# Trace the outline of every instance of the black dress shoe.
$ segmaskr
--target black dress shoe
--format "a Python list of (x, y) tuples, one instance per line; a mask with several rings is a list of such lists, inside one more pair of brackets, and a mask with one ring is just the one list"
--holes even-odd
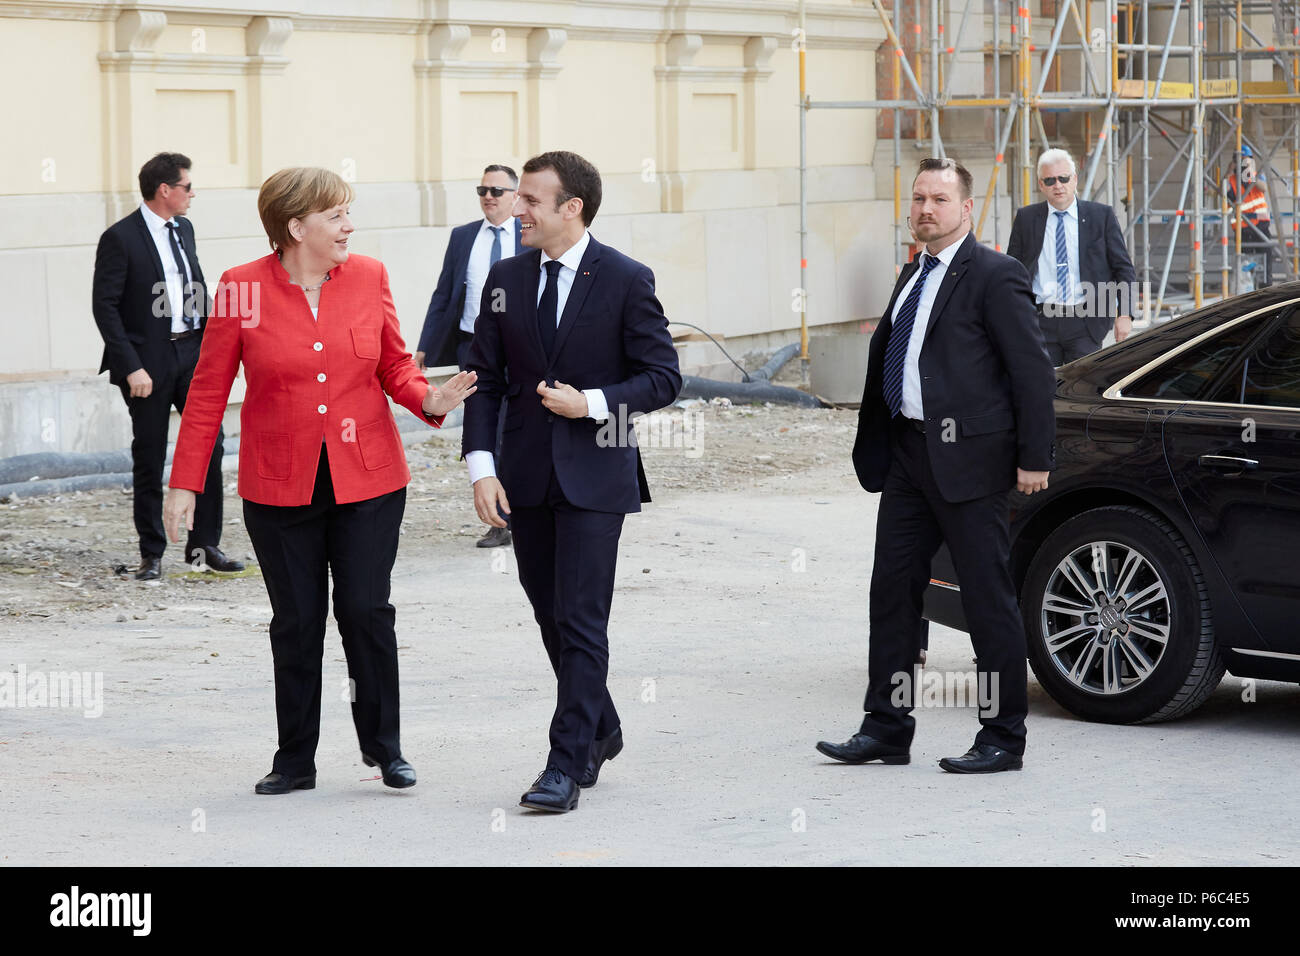
[(488, 548), (509, 545), (512, 543), (512, 536), (509, 528), (492, 527), (485, 535), (476, 542), (476, 547), (481, 548)]
[(200, 556), (198, 552), (202, 551), (202, 561), (208, 570), (219, 572), (236, 572), (243, 571), (245, 567), (242, 562), (229, 558), (216, 546), (187, 546), (186, 553), (191, 564)]
[(557, 813), (563, 813), (575, 809), (578, 803), (580, 791), (576, 781), (554, 766), (548, 766), (539, 776), (530, 789), (521, 796), (520, 806), (529, 809)]
[(156, 580), (160, 579), (161, 575), (161, 557), (142, 557), (139, 568), (134, 573), (134, 578), (141, 581)]
[(591, 757), (579, 782), (579, 788), (590, 788), (596, 785), (601, 767), (605, 761), (614, 759), (623, 749), (623, 739), (620, 727), (607, 737), (593, 741)]
[(293, 777), (273, 771), (260, 780), (255, 786), (255, 793), (276, 795), (288, 793), (294, 790), (307, 790), (314, 789), (316, 784), (316, 774), (299, 777)]
[(400, 756), (384, 766), (380, 761), (362, 753), (363, 762), (367, 767), (380, 767), (384, 784), (393, 788), (402, 789), (412, 787), (417, 783), (414, 768)]
[(954, 773), (989, 773), (1010, 770), (1021, 770), (1023, 766), (1023, 757), (988, 744), (975, 744), (967, 753), (960, 757), (942, 758), (939, 762), (942, 769)]
[(828, 757), (848, 764), (860, 764), (878, 760), (884, 764), (898, 765), (910, 763), (909, 748), (885, 744), (867, 735), (859, 733), (852, 736), (848, 741), (838, 744), (822, 740), (816, 746), (817, 750)]

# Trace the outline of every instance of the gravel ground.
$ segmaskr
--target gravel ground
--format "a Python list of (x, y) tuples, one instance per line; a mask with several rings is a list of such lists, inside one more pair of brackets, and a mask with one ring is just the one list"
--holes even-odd
[[(327, 637), (318, 788), (275, 799), (254, 796), (251, 785), (269, 769), (275, 733), (266, 592), (255, 567), (241, 578), (195, 573), (171, 559), (163, 581), (145, 585), (114, 575), (114, 565), (135, 562), (129, 495), (108, 491), (0, 504), (0, 673), (89, 672), (103, 681), (98, 706), (8, 706), (0, 730), (0, 862), (10, 865), (448, 864), (778, 864), (1296, 864), (1300, 835), (1275, 823), (1278, 797), (1293, 787), (1288, 753), (1300, 728), (1300, 688), (1261, 681), (1249, 703), (1232, 677), (1189, 719), (1147, 727), (1111, 727), (1074, 720), (1032, 683), (1026, 770), (979, 779), (942, 774), (935, 761), (965, 751), (978, 726), (972, 709), (946, 703), (920, 709), (911, 766), (849, 767), (828, 762), (812, 749), (818, 738), (845, 739), (858, 725), (866, 668), (866, 594), (877, 499), (858, 489), (849, 460), (855, 412), (696, 406), (663, 414), (642, 446), (655, 503), (625, 524), (611, 628), (610, 688), (622, 715), (627, 747), (572, 813), (559, 818), (519, 810), (517, 798), (542, 768), (555, 687), (508, 549), (482, 550), (455, 430), (408, 447), (413, 476), (393, 583), (402, 671), (403, 749), (421, 777), (412, 791), (387, 791), (360, 762), (344, 692), (345, 666), (333, 622)], [(972, 666), (967, 635), (934, 627), (928, 671), (961, 674)], [(232, 483), (227, 492), (226, 551), (242, 558), (250, 553)]]

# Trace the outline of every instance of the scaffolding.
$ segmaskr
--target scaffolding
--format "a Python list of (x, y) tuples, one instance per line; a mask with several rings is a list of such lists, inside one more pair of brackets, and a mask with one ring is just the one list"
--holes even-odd
[[(961, 156), (967, 167), (991, 157), (989, 180), (974, 217), (975, 238), (985, 240), (990, 218), (993, 248), (1003, 249), (1002, 206), (1013, 211), (1036, 200), (1036, 155), (1050, 146), (1064, 148), (1081, 161), (1079, 197), (1109, 203), (1120, 215), (1140, 285), (1139, 315), (1151, 321), (1252, 287), (1251, 267), (1271, 254), (1275, 279), (1300, 277), (1300, 5), (1291, 0), (897, 0), (871, 0), (887, 38), (882, 48), (892, 61), (889, 98), (850, 102), (813, 100), (805, 86), (804, 51), (800, 48), (800, 154), (802, 187), (806, 148), (806, 115), (810, 109), (862, 109), (886, 111), (881, 138), (892, 139), (895, 268), (901, 270), (909, 243), (903, 236), (904, 143), (910, 138), (933, 156), (945, 157), (945, 131), (972, 129), (971, 110), (986, 114), (981, 138), (985, 157)], [(1238, 169), (1243, 146), (1250, 146), (1267, 193), (1273, 228), (1271, 236), (1243, 219), (1241, 188), (1230, 205), (1223, 184)], [(806, 269), (806, 200), (801, 189), (801, 269)], [(983, 81), (973, 80), (973, 64), (983, 66)], [(1218, 278), (1207, 288), (1207, 269)]]

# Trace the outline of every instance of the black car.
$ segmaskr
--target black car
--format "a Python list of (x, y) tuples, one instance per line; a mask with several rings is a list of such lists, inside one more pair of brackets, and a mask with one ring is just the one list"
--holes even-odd
[[(1056, 463), (1047, 492), (1011, 495), (1012, 568), (1020, 599), (1031, 666), (1041, 684), (1064, 708), (1086, 719), (1109, 722), (1155, 722), (1185, 715), (1204, 702), (1226, 671), (1240, 677), (1300, 682), (1300, 281), (1221, 301), (1058, 369)], [(960, 588), (946, 548), (935, 556), (925, 607), (925, 618), (966, 631)]]

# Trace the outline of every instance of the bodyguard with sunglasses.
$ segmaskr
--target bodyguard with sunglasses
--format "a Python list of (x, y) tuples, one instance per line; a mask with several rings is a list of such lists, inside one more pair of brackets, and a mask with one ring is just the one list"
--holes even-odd
[[(484, 283), (491, 265), (524, 250), (519, 220), (511, 217), (519, 178), (509, 166), (494, 164), (486, 167), (477, 191), (484, 218), (453, 228), (445, 255), (442, 271), (429, 305), (415, 358), (419, 368), (455, 364), (463, 370), (473, 337)], [(493, 527), (477, 543), (477, 547), (493, 547), (510, 544), (510, 529)], [(499, 458), (501, 426), (499, 417), (497, 447)]]
[(1036, 175), (1045, 201), (1021, 208), (1015, 217), (1006, 254), (1020, 261), (1029, 274), (1049, 358), (1057, 367), (1099, 350), (1113, 324), (1116, 343), (1124, 340), (1132, 329), (1131, 313), (1136, 304), (1136, 275), (1114, 210), (1105, 204), (1076, 199), (1078, 176), (1073, 158), (1063, 149), (1048, 149), (1039, 158)]
[[(194, 197), (189, 158), (178, 153), (159, 153), (142, 166), (138, 178), (143, 200), (138, 209), (105, 230), (97, 247), (92, 292), (93, 314), (105, 344), (101, 368), (120, 389), (132, 419), (133, 507), (141, 557), (136, 580), (158, 580), (166, 542), (162, 518), (162, 484), (171, 408), (183, 411), (199, 353), (208, 309), (208, 292), (196, 252), (194, 228), (184, 214)], [(197, 497), (194, 525), (185, 548), (185, 561), (200, 557), (214, 571), (240, 571), (244, 565), (225, 556), (219, 548), (222, 520), (222, 434), (218, 434), (207, 469), (203, 493)]]

